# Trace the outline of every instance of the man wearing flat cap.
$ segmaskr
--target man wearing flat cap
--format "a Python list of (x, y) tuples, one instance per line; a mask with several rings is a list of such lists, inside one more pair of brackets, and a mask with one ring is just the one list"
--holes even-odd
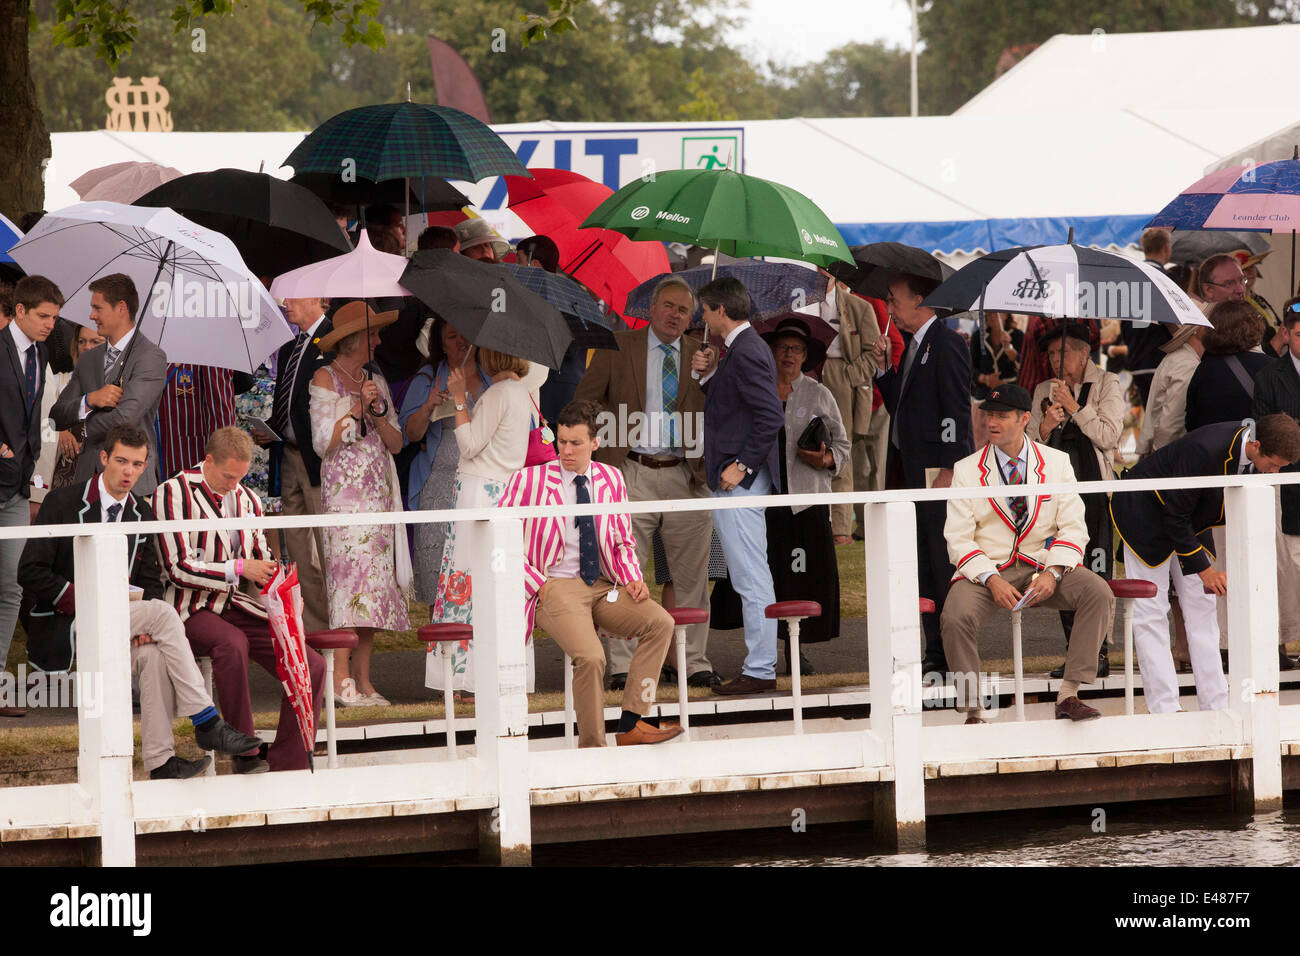
[[(945, 530), (949, 556), (956, 570), (940, 620), (945, 653), (956, 681), (958, 708), (966, 712), (968, 724), (984, 723), (979, 710), (978, 674), (980, 669), (978, 635), (983, 621), (993, 609), (1039, 606), (1075, 612), (1074, 626), (1056, 706), (1057, 719), (1088, 720), (1101, 715), (1077, 697), (1079, 685), (1096, 681), (1098, 652), (1113, 623), (1114, 598), (1105, 580), (1081, 565), (1087, 543), (1084, 503), (1077, 493), (949, 500)], [(1015, 384), (995, 388), (978, 409), (985, 418), (989, 444), (954, 465), (952, 487), (998, 487), (1075, 482), (1069, 455), (1032, 440), (1026, 434), (1031, 408), (1030, 394)]]
[(481, 218), (473, 217), (456, 224), (454, 229), (459, 245), (460, 254), (490, 263), (499, 263), (510, 250), (509, 243), (498, 234), (487, 221)]

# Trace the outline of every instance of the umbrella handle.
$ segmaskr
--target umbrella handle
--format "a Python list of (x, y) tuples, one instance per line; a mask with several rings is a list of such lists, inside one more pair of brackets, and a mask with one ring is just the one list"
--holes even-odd
[(381, 398), (371, 401), (367, 407), (370, 415), (376, 418), (382, 418), (389, 412), (389, 405), (387, 401)]

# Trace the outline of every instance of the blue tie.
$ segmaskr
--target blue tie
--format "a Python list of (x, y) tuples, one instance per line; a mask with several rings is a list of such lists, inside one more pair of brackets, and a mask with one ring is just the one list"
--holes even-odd
[(26, 398), (28, 407), (33, 407), (35, 402), (37, 379), (37, 357), (35, 344), (31, 344), (26, 351), (25, 372)]
[(674, 425), (671, 416), (677, 409), (677, 403), (679, 380), (676, 357), (671, 345), (662, 344), (658, 347), (665, 353), (662, 364), (662, 403), (667, 423), (668, 447), (673, 447), (677, 444)]
[[(599, 555), (597, 544), (594, 515), (575, 517), (575, 523), (579, 530), (579, 575), (586, 585), (593, 585), (600, 576)], [(579, 475), (574, 478), (576, 489), (576, 499), (579, 504), (591, 503), (586, 475)]]
[(111, 523), (117, 522), (119, 514), (122, 508), (121, 503), (114, 503), (107, 508), (108, 521)]

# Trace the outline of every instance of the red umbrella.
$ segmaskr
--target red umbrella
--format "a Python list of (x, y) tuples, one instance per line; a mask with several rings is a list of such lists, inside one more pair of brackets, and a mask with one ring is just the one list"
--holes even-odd
[(302, 622), (302, 600), (296, 567), (281, 565), (274, 576), (261, 591), (268, 613), (269, 623), (276, 655), (276, 671), (291, 704), (308, 757), (309, 765), (313, 770), (311, 756), (314, 748), (316, 732), (311, 679), (306, 653), (305, 632)]
[[(613, 230), (578, 228), (584, 219), (602, 202), (614, 193), (610, 188), (569, 170), (538, 168), (529, 170), (534, 177), (505, 176), (509, 192), (508, 207), (537, 233), (550, 237), (560, 250), (560, 269), (586, 285), (617, 313), (622, 314), (628, 293), (640, 283), (671, 270), (667, 252), (660, 242), (634, 241)], [(629, 320), (629, 326), (637, 327), (645, 322)]]

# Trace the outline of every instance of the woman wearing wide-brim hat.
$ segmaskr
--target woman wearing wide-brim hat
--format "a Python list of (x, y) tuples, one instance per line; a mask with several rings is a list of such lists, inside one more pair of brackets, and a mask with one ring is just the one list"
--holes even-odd
[[(394, 456), (404, 445), (388, 386), (382, 375), (366, 370), (379, 343), (379, 331), (397, 320), (397, 312), (376, 313), (364, 301), (346, 303), (333, 316), (333, 330), (317, 342), (322, 354), (335, 353), (332, 363), (316, 371), (309, 388), (313, 446), (321, 459), (321, 513), (349, 514), (403, 510)], [(376, 630), (409, 630), (407, 599), (411, 581), (411, 564), (405, 529), (391, 525), (333, 527), (324, 529), (323, 569), (329, 596), (329, 627), (355, 630), (359, 639), (356, 650), (336, 653), (336, 700), (343, 706), (383, 706), (389, 703), (370, 683), (370, 657)]]

